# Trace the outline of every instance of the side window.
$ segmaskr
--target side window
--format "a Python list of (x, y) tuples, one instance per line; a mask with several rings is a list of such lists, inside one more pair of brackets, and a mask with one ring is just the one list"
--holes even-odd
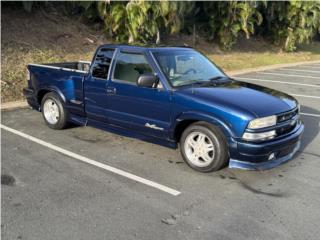
[(110, 66), (114, 51), (113, 49), (109, 49), (101, 48), (97, 54), (93, 64), (92, 76), (96, 78), (107, 79)]
[(114, 79), (120, 80), (128, 82), (135, 83), (140, 75), (153, 72), (144, 55), (143, 54), (127, 53), (120, 52), (117, 58), (117, 60), (114, 73)]

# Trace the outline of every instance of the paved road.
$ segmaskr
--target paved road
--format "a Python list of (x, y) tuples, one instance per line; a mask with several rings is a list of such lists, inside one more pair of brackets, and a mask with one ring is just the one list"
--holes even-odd
[(320, 205), (320, 140), (319, 133), (320, 111), (320, 65), (313, 64), (290, 68), (286, 68), (246, 74), (236, 77), (242, 80), (259, 84), (290, 93), (296, 96), (301, 103), (302, 118), (306, 126), (306, 130), (302, 140), (302, 148), (292, 161), (271, 170), (260, 172), (226, 169), (213, 173), (201, 174), (192, 170), (183, 163), (178, 151), (169, 149), (156, 145), (102, 131), (89, 127), (75, 127), (61, 131), (55, 131), (45, 127), (40, 113), (28, 109), (2, 112), (2, 124), (46, 142), (103, 164), (117, 168), (181, 192), (176, 196), (89, 164), (80, 161), (8, 131), (2, 130), (1, 142), (2, 152), (2, 239), (129, 239), (209, 239), (222, 240), (235, 239), (239, 240), (258, 239), (319, 239)]

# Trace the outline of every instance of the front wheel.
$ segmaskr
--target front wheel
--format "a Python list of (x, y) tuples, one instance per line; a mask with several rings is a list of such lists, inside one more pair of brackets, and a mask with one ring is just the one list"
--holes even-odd
[(45, 95), (42, 100), (41, 105), (42, 114), (45, 121), (47, 125), (48, 126), (53, 129), (62, 129), (66, 127), (67, 125), (67, 112), (64, 107), (62, 102), (57, 94), (50, 92)]
[(227, 144), (224, 137), (222, 132), (216, 127), (209, 124), (205, 122), (198, 122), (189, 126), (183, 133), (180, 140), (180, 150), (183, 157), (186, 163), (192, 168), (198, 171), (203, 172), (207, 172), (216, 171), (220, 169), (226, 165), (228, 160), (229, 156), (227, 148)]

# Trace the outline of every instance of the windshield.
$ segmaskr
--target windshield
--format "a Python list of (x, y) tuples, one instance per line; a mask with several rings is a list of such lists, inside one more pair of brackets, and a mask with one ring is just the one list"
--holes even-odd
[(154, 55), (163, 72), (167, 78), (174, 87), (187, 85), (197, 83), (204, 83), (214, 79), (218, 80), (220, 77), (225, 78), (226, 76), (211, 62), (205, 57), (201, 54), (195, 51), (191, 50), (169, 50), (163, 51), (153, 52), (153, 56)]

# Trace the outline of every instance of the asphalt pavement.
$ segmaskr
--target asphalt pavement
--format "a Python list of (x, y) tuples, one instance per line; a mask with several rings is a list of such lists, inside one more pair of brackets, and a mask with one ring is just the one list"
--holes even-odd
[(320, 112), (320, 64), (309, 64), (298, 66), (238, 75), (233, 78), (280, 90), (295, 96), (301, 104), (301, 117), (305, 125), (301, 149), (291, 161), (271, 170), (263, 171), (246, 171), (226, 168), (214, 173), (202, 174), (191, 169), (184, 163), (178, 151), (153, 144), (88, 127), (72, 127), (65, 130), (57, 131), (47, 128), (40, 113), (28, 109), (24, 109), (2, 112), (1, 123), (8, 128), (1, 130), (1, 190), (2, 210), (1, 235), (2, 239), (126, 239), (208, 239), (212, 240), (287, 239), (319, 239), (320, 205), (320, 138), (319, 134)]

